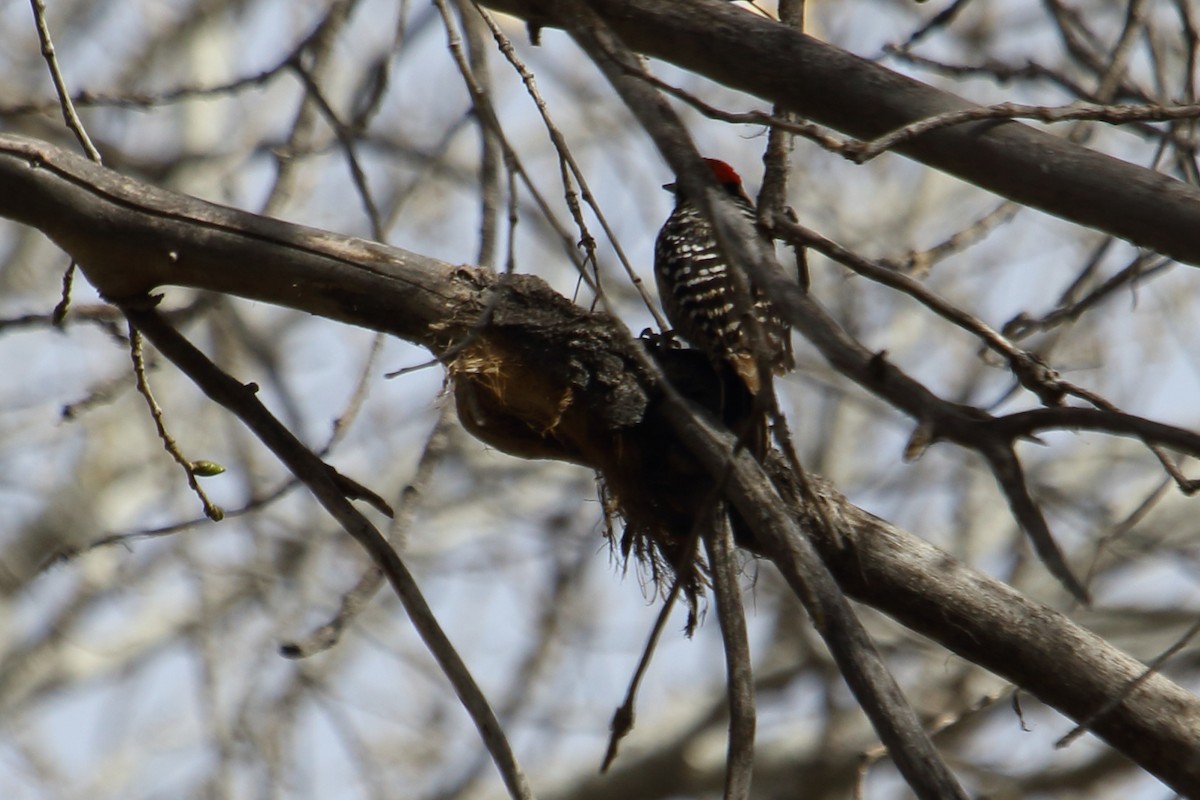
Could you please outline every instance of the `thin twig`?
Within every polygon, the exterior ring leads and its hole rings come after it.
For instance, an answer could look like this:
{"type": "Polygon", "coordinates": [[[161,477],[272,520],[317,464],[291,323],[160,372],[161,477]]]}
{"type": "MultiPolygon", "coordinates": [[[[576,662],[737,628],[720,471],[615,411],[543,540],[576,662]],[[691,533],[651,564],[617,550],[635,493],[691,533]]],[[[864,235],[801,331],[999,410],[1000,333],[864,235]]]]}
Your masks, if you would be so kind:
{"type": "Polygon", "coordinates": [[[940,128],[988,120],[1032,119],[1048,123],[1076,120],[1098,121],[1113,124],[1123,124],[1133,122],[1193,119],[1200,117],[1200,105],[1167,106],[1153,105],[1102,105],[1091,103],[1080,102],[1065,106],[1052,107],[1005,103],[984,107],[951,111],[921,119],[868,142],[843,144],[841,152],[856,163],[864,163],[905,142],[940,128]]]}
{"type": "MultiPolygon", "coordinates": [[[[471,115],[479,131],[480,143],[479,176],[480,218],[479,248],[477,261],[479,265],[494,269],[498,244],[498,224],[501,201],[501,169],[503,154],[495,134],[479,115],[471,115]]],[[[456,0],[459,16],[462,22],[470,72],[481,90],[490,96],[493,92],[491,73],[485,34],[486,27],[475,12],[472,0],[456,0]]]]}
{"type": "Polygon", "coordinates": [[[1068,746],[1081,735],[1102,716],[1110,712],[1123,702],[1150,677],[1159,672],[1169,659],[1178,652],[1200,633],[1200,620],[1198,620],[1182,636],[1148,664],[1144,672],[1131,680],[1097,709],[1086,717],[1078,721],[1077,725],[1055,743],[1055,747],[1060,749],[1068,746]]]}
{"type": "Polygon", "coordinates": [[[918,281],[897,270],[871,261],[786,218],[776,219],[776,228],[783,238],[800,246],[807,246],[848,267],[863,276],[909,295],[939,316],[978,337],[984,345],[1004,358],[1021,384],[1034,393],[1047,405],[1060,404],[1064,393],[1058,373],[1043,362],[1037,355],[1016,346],[1003,335],[973,315],[961,309],[935,294],[918,281]]]}
{"type": "MultiPolygon", "coordinates": [[[[402,491],[387,539],[399,554],[403,552],[407,534],[429,481],[448,450],[449,441],[448,430],[455,418],[450,406],[446,405],[426,441],[412,478],[402,491]]],[[[356,584],[342,596],[338,609],[328,621],[314,629],[304,639],[282,643],[279,652],[287,658],[306,658],[336,646],[345,630],[350,626],[384,582],[384,572],[376,565],[363,572],[356,584]]]]}
{"type": "Polygon", "coordinates": [[[727,674],[727,696],[730,718],[728,738],[724,799],[729,800],[746,800],[750,799],[754,759],[756,718],[754,680],[744,610],[741,600],[734,546],[724,504],[717,504],[715,513],[706,515],[711,524],[706,529],[704,538],[724,648],[727,674]]]}
{"type": "Polygon", "coordinates": [[[617,756],[620,741],[632,730],[636,717],[636,696],[666,624],[685,583],[685,570],[692,568],[698,533],[694,530],[682,551],[684,560],[675,573],[671,587],[663,603],[626,691],[625,699],[615,712],[610,723],[610,737],[600,769],[601,774],[607,771],[617,756]]]}
{"type": "MultiPolygon", "coordinates": [[[[88,158],[98,164],[102,164],[102,157],[87,133],[76,111],[59,64],[45,15],[46,10],[43,0],[31,0],[31,2],[43,58],[46,62],[51,75],[65,123],[76,137],[88,158]]],[[[69,310],[74,276],[77,266],[73,259],[63,274],[60,298],[53,312],[54,325],[60,327],[69,310]]]]}
{"type": "Polygon", "coordinates": [[[902,44],[894,46],[895,51],[906,51],[921,40],[936,31],[949,26],[972,0],[955,0],[951,4],[935,15],[926,23],[912,33],[902,44]]]}
{"type": "Polygon", "coordinates": [[[918,278],[925,277],[938,262],[963,251],[982,240],[995,229],[1013,219],[1024,208],[1020,204],[1009,201],[1004,201],[976,220],[932,247],[919,251],[913,251],[898,259],[887,259],[881,262],[885,266],[918,278]]]}
{"type": "Polygon", "coordinates": [[[76,137],[88,158],[98,164],[102,163],[101,155],[89,137],[75,109],[57,58],[45,14],[46,9],[43,0],[31,0],[32,7],[41,48],[41,54],[47,63],[59,100],[65,123],[76,137]]]}
{"type": "Polygon", "coordinates": [[[307,95],[312,99],[333,130],[345,155],[349,167],[352,180],[366,212],[374,239],[381,242],[385,241],[385,232],[382,227],[380,214],[369,187],[366,175],[358,158],[354,130],[342,122],[322,92],[314,76],[303,66],[301,58],[297,56],[290,65],[295,73],[300,77],[305,87],[307,95]]]}
{"type": "MultiPolygon", "coordinates": [[[[583,172],[567,144],[565,137],[554,122],[548,107],[537,86],[535,77],[532,72],[518,56],[511,42],[490,13],[475,3],[476,7],[491,31],[499,49],[521,78],[527,92],[537,108],[561,162],[568,167],[573,178],[579,185],[583,200],[593,211],[627,276],[661,331],[669,327],[645,287],[644,282],[632,265],[600,206],[590,189],[583,172]]],[[[578,225],[583,226],[583,218],[572,209],[578,225]]],[[[568,191],[568,204],[573,203],[573,194],[568,191]]]]}
{"type": "Polygon", "coordinates": [[[553,227],[563,244],[565,250],[585,284],[602,299],[603,293],[579,256],[574,243],[559,223],[550,206],[536,186],[525,168],[516,150],[508,139],[488,96],[474,78],[467,58],[463,51],[462,41],[445,0],[434,0],[446,30],[448,48],[471,97],[474,110],[481,120],[495,135],[502,148],[506,160],[521,177],[543,216],[553,227]]]}
{"type": "Polygon", "coordinates": [[[175,441],[166,429],[163,412],[153,396],[147,377],[141,335],[131,320],[129,326],[130,355],[132,360],[138,393],[144,398],[159,437],[165,450],[181,467],[185,472],[188,485],[201,501],[205,516],[214,521],[221,521],[225,516],[221,508],[212,503],[198,483],[193,463],[185,457],[175,441]]]}
{"type": "Polygon", "coordinates": [[[852,149],[860,144],[855,140],[832,133],[825,127],[797,119],[783,117],[759,111],[731,112],[713,106],[687,91],[668,83],[645,71],[630,72],[658,89],[683,101],[705,116],[716,120],[737,124],[758,125],[799,135],[828,151],[849,156],[852,149]]]}
{"type": "MultiPolygon", "coordinates": [[[[180,86],[154,94],[133,92],[122,94],[106,94],[83,90],[75,92],[69,99],[74,106],[87,108],[108,107],[131,109],[147,109],[192,100],[234,95],[247,88],[261,87],[285,72],[294,54],[288,54],[281,62],[258,73],[205,87],[195,86],[180,86]]],[[[49,102],[34,102],[0,107],[4,116],[13,116],[45,113],[61,106],[61,101],[49,102]]]]}

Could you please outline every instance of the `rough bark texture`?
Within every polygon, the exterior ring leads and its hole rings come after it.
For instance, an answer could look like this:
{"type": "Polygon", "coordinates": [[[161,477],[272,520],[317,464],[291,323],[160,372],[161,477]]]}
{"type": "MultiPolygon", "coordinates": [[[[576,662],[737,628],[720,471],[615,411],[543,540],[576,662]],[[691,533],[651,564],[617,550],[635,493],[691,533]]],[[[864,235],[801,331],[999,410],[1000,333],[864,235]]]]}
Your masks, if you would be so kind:
{"type": "MultiPolygon", "coordinates": [[[[1114,698],[1123,697],[1116,707],[1088,722],[1088,729],[1189,798],[1200,794],[1200,699],[1158,673],[1131,687],[1147,671],[1145,666],[1063,615],[967,567],[935,547],[850,504],[831,487],[823,487],[850,534],[846,549],[827,539],[817,540],[818,548],[848,594],[880,610],[974,663],[983,665],[1077,721],[1088,719],[1114,698]]],[[[819,533],[819,526],[808,525],[806,530],[819,533]]]]}
{"type": "MultiPolygon", "coordinates": [[[[666,412],[636,364],[632,342],[616,320],[575,307],[533,277],[515,276],[504,283],[486,270],[448,264],[397,249],[275,221],[142,185],[47,144],[0,134],[0,214],[39,228],[72,255],[104,294],[132,300],[162,285],[193,286],[279,304],[401,336],[445,357],[459,387],[458,401],[467,428],[496,446],[525,457],[561,458],[611,472],[697,468],[660,415],[666,412]]],[[[854,507],[832,489],[821,488],[842,539],[821,538],[797,492],[783,511],[810,533],[839,582],[850,593],[961,655],[1011,680],[1076,720],[1084,719],[1121,694],[1142,671],[1141,664],[1063,616],[966,567],[930,545],[854,507]]],[[[1161,675],[1148,677],[1090,727],[1099,735],[1185,796],[1200,796],[1200,700],[1161,675]]],[[[778,520],[779,507],[750,514],[772,488],[754,480],[758,462],[743,452],[730,479],[730,495],[756,532],[778,520]]],[[[792,551],[799,545],[770,533],[757,543],[790,579],[802,583],[792,551]]],[[[789,478],[777,471],[773,478],[786,496],[789,478]]]]}

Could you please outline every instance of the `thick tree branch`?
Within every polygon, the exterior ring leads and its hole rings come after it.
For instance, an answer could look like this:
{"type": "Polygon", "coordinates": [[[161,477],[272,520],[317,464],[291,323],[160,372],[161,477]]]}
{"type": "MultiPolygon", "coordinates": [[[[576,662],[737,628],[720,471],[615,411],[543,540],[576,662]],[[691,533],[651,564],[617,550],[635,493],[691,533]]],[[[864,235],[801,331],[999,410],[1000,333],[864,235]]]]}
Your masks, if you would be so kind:
{"type": "MultiPolygon", "coordinates": [[[[631,48],[753,95],[811,119],[867,141],[923,119],[979,106],[807,36],[791,28],[717,0],[588,0],[588,4],[631,48]]],[[[1020,203],[1152,249],[1186,263],[1200,266],[1200,190],[1161,174],[1097,152],[1014,121],[979,121],[935,130],[899,144],[895,151],[1020,203]]],[[[565,26],[563,4],[555,0],[485,0],[484,4],[542,26],[565,26]]]]}
{"type": "Polygon", "coordinates": [[[1140,683],[1146,665],[1111,646],[1103,638],[1071,622],[1064,615],[1031,600],[1010,587],[970,569],[933,546],[856,507],[829,486],[825,501],[834,507],[849,546],[843,549],[829,539],[818,539],[818,547],[848,593],[968,659],[1004,677],[1078,722],[1105,707],[1110,699],[1122,698],[1110,711],[1089,720],[1089,729],[1187,798],[1200,796],[1200,698],[1155,672],[1140,683]]]}
{"type": "Polygon", "coordinates": [[[140,297],[159,285],[191,286],[292,307],[328,318],[374,328],[441,351],[473,321],[465,310],[477,310],[478,294],[495,280],[482,270],[460,269],[434,259],[350,237],[341,236],[211,204],[134,181],[44,142],[13,135],[0,135],[0,215],[38,228],[85,267],[89,280],[110,300],[140,297]],[[401,299],[405,313],[396,315],[396,300],[401,299]]]}
{"type": "MultiPolygon", "coordinates": [[[[589,441],[638,440],[638,425],[652,406],[626,336],[609,316],[581,311],[534,278],[513,276],[485,329],[475,327],[498,280],[485,271],[453,266],[396,249],[267,219],[147,187],[41,142],[0,135],[0,214],[38,227],[71,253],[105,294],[128,299],[161,285],[176,284],[229,292],[400,335],[444,354],[475,332],[477,349],[463,348],[451,365],[457,381],[474,387],[480,417],[464,421],[478,436],[525,457],[552,457],[593,464],[589,441]],[[484,346],[499,374],[474,373],[460,359],[484,356],[484,346]],[[557,420],[558,428],[530,428],[536,419],[557,420]],[[528,394],[518,392],[521,381],[536,383],[528,394]]],[[[756,505],[766,488],[759,464],[743,452],[730,478],[730,495],[782,571],[799,581],[790,552],[804,540],[768,533],[770,523],[812,536],[826,563],[848,593],[977,664],[1007,678],[1077,721],[1087,719],[1142,675],[1144,665],[1061,615],[962,565],[940,550],[854,507],[830,488],[822,491],[836,531],[809,522],[814,511],[792,497],[787,515],[780,517],[777,496],[762,513],[756,505]]],[[[1138,684],[1119,704],[1090,723],[1089,728],[1185,796],[1200,796],[1200,699],[1157,673],[1138,684]]],[[[1117,419],[1069,408],[1011,417],[1009,434],[1043,429],[1049,423],[1120,431],[1117,419]]],[[[715,457],[726,459],[734,441],[708,425],[703,436],[725,442],[715,457]]],[[[1149,435],[1177,446],[1189,444],[1177,436],[1139,428],[1131,435],[1149,435]]],[[[674,439],[655,446],[681,447],[674,439]]]]}
{"type": "MultiPolygon", "coordinates": [[[[815,626],[830,649],[843,676],[887,748],[902,775],[918,797],[941,800],[967,796],[937,752],[916,715],[833,578],[808,540],[795,528],[762,470],[750,468],[728,490],[737,510],[753,529],[757,543],[780,565],[794,592],[802,601],[815,626]]],[[[598,66],[677,172],[681,189],[695,199],[712,221],[719,244],[738,263],[759,262],[760,271],[779,273],[769,254],[755,250],[756,239],[738,228],[728,229],[729,210],[710,184],[712,179],[700,166],[700,157],[678,118],[655,89],[635,76],[642,71],[640,65],[598,18],[592,18],[582,2],[571,2],[569,32],[598,66]],[[709,179],[702,184],[695,176],[709,179]]],[[[697,415],[690,415],[671,386],[664,391],[672,427],[713,477],[724,476],[731,447],[720,445],[697,415]]],[[[730,770],[734,769],[735,753],[731,748],[730,770]]]]}
{"type": "Polygon", "coordinates": [[[162,285],[194,287],[272,303],[394,335],[429,348],[472,391],[458,395],[464,425],[497,446],[527,457],[552,457],[595,466],[603,454],[588,450],[594,442],[588,427],[603,419],[606,430],[618,430],[640,420],[648,398],[623,361],[614,359],[615,341],[626,336],[607,315],[581,310],[534,277],[515,275],[502,279],[486,268],[454,265],[403,250],[271,219],[151,187],[100,167],[52,145],[27,138],[0,134],[0,215],[39,228],[78,262],[91,282],[108,299],[139,298],[162,285]],[[553,359],[546,357],[547,340],[562,348],[553,359]]]}

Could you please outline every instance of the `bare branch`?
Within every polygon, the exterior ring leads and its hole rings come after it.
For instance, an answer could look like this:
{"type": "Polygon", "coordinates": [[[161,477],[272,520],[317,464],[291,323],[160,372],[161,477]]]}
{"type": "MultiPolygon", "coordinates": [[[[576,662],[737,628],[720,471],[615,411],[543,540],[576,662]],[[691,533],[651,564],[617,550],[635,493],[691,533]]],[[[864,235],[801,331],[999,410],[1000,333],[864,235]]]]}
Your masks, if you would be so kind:
{"type": "MultiPolygon", "coordinates": [[[[979,108],[966,101],[811,38],[774,21],[740,11],[719,0],[592,0],[587,4],[631,48],[780,105],[809,119],[866,141],[929,117],[979,108]]],[[[1193,232],[1200,228],[1200,190],[1150,170],[1099,153],[1013,121],[982,120],[937,130],[899,145],[896,151],[1015,201],[1114,235],[1193,265],[1200,265],[1200,242],[1193,232]]],[[[571,24],[562,4],[545,0],[488,0],[486,4],[543,26],[571,24]]]]}
{"type": "Polygon", "coordinates": [[[377,529],[349,502],[327,466],[278,422],[259,401],[253,391],[218,368],[151,309],[122,306],[132,323],[168,358],[183,371],[211,398],[238,416],[306,485],[321,504],[364,549],[385,575],[403,604],[412,622],[452,685],[475,724],[513,798],[532,800],[533,794],[499,723],[485,697],[425,601],[413,577],[396,552],[377,529]]]}
{"type": "Polygon", "coordinates": [[[725,800],[748,800],[751,796],[751,781],[753,772],[756,722],[754,683],[744,609],[741,600],[734,546],[726,515],[723,511],[712,515],[713,524],[708,527],[704,537],[724,646],[727,677],[727,694],[730,717],[725,788],[725,800]]]}
{"type": "MultiPolygon", "coordinates": [[[[442,353],[472,327],[493,284],[477,270],[453,267],[415,254],[207,204],[119,177],[52,146],[0,135],[0,213],[37,226],[77,256],[87,275],[110,296],[127,298],[163,283],[197,286],[301,308],[347,322],[389,331],[442,353]]],[[[821,559],[807,547],[813,536],[827,565],[847,592],[983,667],[1007,678],[1075,719],[1085,719],[1145,671],[1143,665],[1061,615],[964,566],[940,550],[856,508],[823,483],[816,483],[832,524],[792,496],[785,511],[773,486],[789,486],[786,469],[767,478],[749,453],[735,456],[729,487],[733,500],[801,597],[812,601],[821,559]]],[[[628,431],[645,412],[645,391],[625,334],[616,333],[612,319],[579,310],[526,276],[514,275],[486,341],[509,352],[538,353],[537,370],[515,376],[537,390],[516,400],[550,404],[526,409],[539,431],[557,417],[556,434],[628,431]],[[587,372],[590,356],[608,369],[587,372]],[[559,401],[569,391],[573,403],[564,410],[559,401]],[[579,367],[589,376],[579,384],[579,367]]],[[[1187,452],[1200,451],[1200,442],[1183,431],[1140,423],[1133,418],[1094,409],[1048,408],[997,418],[940,399],[842,331],[810,297],[793,297],[806,322],[805,332],[836,366],[871,391],[904,408],[933,410],[938,434],[973,442],[984,430],[1004,441],[1049,427],[1081,426],[1152,439],[1187,452]]],[[[1120,704],[1094,721],[1090,729],[1184,795],[1200,794],[1200,700],[1157,672],[1144,680],[1120,704]]],[[[486,440],[517,454],[587,462],[597,454],[581,448],[587,437],[554,441],[518,436],[496,416],[490,428],[469,417],[463,421],[486,440]]],[[[686,439],[720,470],[728,464],[736,439],[702,425],[702,435],[686,439]]],[[[343,505],[342,488],[327,471],[314,481],[343,505]]],[[[700,426],[697,416],[672,405],[673,423],[700,426]]],[[[835,606],[822,606],[813,618],[825,627],[837,612],[835,606]]],[[[670,429],[664,416],[653,420],[656,430],[670,429]]]]}

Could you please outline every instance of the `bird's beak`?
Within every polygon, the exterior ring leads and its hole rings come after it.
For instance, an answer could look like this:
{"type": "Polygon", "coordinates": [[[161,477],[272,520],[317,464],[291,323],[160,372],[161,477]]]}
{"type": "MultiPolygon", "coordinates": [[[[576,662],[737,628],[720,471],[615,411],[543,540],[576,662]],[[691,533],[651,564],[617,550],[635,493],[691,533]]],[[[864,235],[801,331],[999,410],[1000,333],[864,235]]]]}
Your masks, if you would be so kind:
{"type": "Polygon", "coordinates": [[[674,182],[664,184],[660,187],[663,189],[671,192],[675,192],[677,188],[677,184],[674,182]]]}

